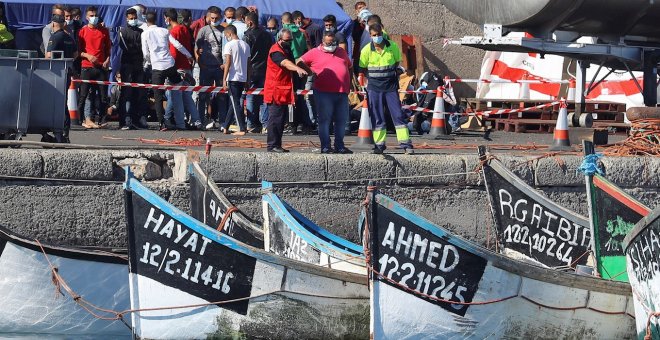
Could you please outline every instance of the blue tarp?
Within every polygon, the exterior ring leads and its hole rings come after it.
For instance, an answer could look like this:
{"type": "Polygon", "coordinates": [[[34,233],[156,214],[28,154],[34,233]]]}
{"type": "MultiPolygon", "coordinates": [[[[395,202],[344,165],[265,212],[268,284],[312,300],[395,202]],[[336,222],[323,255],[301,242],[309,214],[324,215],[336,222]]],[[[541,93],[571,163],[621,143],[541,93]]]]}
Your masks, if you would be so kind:
{"type": "MultiPolygon", "coordinates": [[[[150,10],[156,10],[160,15],[165,8],[190,9],[194,19],[201,18],[205,13],[207,8],[214,5],[223,9],[227,7],[256,6],[260,15],[261,25],[265,25],[269,18],[274,17],[279,21],[281,14],[287,11],[299,10],[318,24],[322,25],[322,18],[329,13],[336,16],[340,31],[344,32],[349,39],[350,35],[351,23],[350,18],[334,0],[313,0],[309,1],[289,0],[252,0],[248,1],[240,0],[211,1],[171,0],[156,1],[152,0],[122,0],[118,1],[102,0],[86,0],[83,4],[75,1],[65,3],[67,5],[81,8],[83,20],[85,16],[85,7],[92,5],[97,6],[106,26],[110,29],[113,42],[113,66],[116,66],[116,56],[118,51],[115,34],[117,28],[125,25],[125,10],[139,3],[143,4],[150,10]]],[[[52,4],[64,2],[60,0],[10,0],[4,2],[6,7],[5,11],[9,26],[17,32],[16,37],[17,49],[38,50],[41,39],[41,29],[50,21],[52,4]]],[[[159,25],[163,24],[162,14],[159,16],[159,25]]]]}

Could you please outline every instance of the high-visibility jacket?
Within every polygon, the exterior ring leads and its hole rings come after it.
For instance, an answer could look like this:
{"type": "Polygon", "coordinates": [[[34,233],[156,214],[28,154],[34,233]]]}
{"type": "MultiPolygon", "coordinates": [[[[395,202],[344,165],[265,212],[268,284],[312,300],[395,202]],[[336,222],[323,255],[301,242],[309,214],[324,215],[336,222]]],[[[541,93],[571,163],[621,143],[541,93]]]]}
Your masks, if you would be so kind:
{"type": "Polygon", "coordinates": [[[397,65],[401,60],[401,53],[397,45],[393,41],[385,39],[382,51],[378,52],[373,42],[364,47],[361,52],[359,62],[359,66],[362,70],[366,71],[366,75],[368,80],[368,90],[379,91],[393,91],[398,90],[398,78],[396,72],[397,65]]]}
{"type": "Polygon", "coordinates": [[[293,84],[291,71],[275,63],[270,56],[275,52],[280,52],[285,55],[287,54],[278,43],[273,44],[268,53],[267,62],[266,75],[263,94],[265,103],[269,104],[284,105],[294,104],[295,98],[293,92],[293,84]]]}

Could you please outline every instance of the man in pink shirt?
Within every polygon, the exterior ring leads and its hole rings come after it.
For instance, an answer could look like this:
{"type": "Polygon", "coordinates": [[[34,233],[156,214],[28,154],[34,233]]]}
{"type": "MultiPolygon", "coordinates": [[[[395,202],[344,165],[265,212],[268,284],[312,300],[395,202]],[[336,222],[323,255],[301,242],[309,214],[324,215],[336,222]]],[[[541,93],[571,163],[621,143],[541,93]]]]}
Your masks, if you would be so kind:
{"type": "Polygon", "coordinates": [[[350,89],[350,75],[351,61],[346,51],[338,46],[337,40],[334,32],[326,31],[323,36],[322,42],[319,46],[308,51],[300,58],[298,63],[300,67],[316,75],[313,87],[315,104],[315,108],[318,115],[318,129],[321,146],[321,153],[338,153],[347,154],[353,152],[344,146],[345,127],[349,114],[348,96],[350,89]],[[330,122],[334,123],[334,149],[331,148],[330,135],[330,122]]]}

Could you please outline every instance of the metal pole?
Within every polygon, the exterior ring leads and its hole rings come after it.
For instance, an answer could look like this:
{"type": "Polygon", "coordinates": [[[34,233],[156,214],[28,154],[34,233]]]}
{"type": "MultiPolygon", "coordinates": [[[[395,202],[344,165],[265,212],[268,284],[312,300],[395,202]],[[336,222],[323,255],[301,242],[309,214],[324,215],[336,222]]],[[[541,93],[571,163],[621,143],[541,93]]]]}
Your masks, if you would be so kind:
{"type": "Polygon", "coordinates": [[[585,107],[586,83],[586,70],[589,66],[589,62],[580,60],[578,60],[578,65],[576,75],[576,92],[579,96],[580,99],[576,98],[575,113],[578,117],[583,112],[585,107]],[[579,103],[576,102],[579,100],[579,103]]]}
{"type": "Polygon", "coordinates": [[[650,107],[655,107],[657,104],[658,95],[657,94],[657,61],[655,53],[651,51],[645,51],[643,54],[643,90],[642,92],[645,106],[650,107]]]}

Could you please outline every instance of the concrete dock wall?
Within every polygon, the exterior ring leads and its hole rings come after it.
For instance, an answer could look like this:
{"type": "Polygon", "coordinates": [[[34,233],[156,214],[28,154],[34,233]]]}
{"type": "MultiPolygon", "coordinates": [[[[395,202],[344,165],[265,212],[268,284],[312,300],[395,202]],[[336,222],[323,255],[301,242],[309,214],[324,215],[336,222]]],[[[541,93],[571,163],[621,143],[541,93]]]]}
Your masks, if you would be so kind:
{"type": "MultiPolygon", "coordinates": [[[[122,247],[126,244],[121,165],[132,164],[137,175],[147,179],[146,184],[160,195],[185,211],[189,210],[186,170],[188,161],[185,152],[165,151],[145,151],[19,150],[4,149],[0,153],[0,194],[0,224],[26,236],[52,243],[122,247]],[[24,179],[20,177],[32,177],[40,179],[24,179]]],[[[445,155],[359,155],[276,154],[241,152],[212,152],[209,171],[216,182],[221,183],[222,190],[238,207],[257,220],[262,220],[259,180],[279,182],[307,182],[375,178],[388,178],[377,183],[380,190],[424,217],[468,239],[484,243],[491,224],[491,217],[481,177],[472,171],[478,166],[477,154],[445,155]],[[410,177],[443,174],[448,176],[425,178],[410,177]]],[[[359,206],[365,195],[365,183],[275,184],[275,192],[312,220],[334,232],[353,241],[357,240],[356,224],[359,206]]],[[[568,156],[540,158],[536,156],[514,156],[502,154],[497,157],[522,178],[565,207],[586,215],[587,209],[583,175],[575,174],[582,157],[568,156]]],[[[656,207],[660,196],[660,158],[604,158],[607,177],[649,206],[656,207]]]]}

